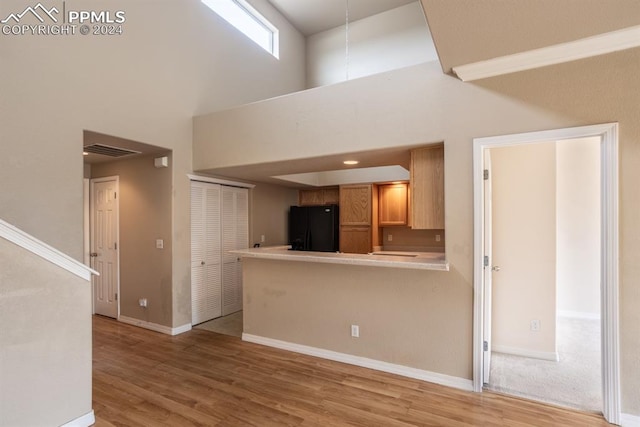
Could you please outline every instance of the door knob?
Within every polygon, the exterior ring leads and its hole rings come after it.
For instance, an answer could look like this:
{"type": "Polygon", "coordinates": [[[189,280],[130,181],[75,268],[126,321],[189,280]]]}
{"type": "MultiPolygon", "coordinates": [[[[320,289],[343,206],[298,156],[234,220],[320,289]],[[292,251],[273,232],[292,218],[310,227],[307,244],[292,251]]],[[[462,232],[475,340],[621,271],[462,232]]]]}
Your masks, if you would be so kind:
{"type": "Polygon", "coordinates": [[[492,268],[492,272],[493,271],[497,272],[500,271],[500,267],[498,266],[493,266],[492,268]]]}

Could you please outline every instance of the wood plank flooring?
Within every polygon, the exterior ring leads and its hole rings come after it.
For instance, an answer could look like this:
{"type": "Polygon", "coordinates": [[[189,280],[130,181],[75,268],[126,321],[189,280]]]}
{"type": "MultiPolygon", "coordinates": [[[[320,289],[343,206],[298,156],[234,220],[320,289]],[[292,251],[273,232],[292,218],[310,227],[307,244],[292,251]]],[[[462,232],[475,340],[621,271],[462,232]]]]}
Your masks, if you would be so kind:
{"type": "Polygon", "coordinates": [[[449,426],[454,427],[477,426],[610,426],[599,416],[572,411],[491,393],[476,394],[393,375],[244,342],[237,338],[196,330],[173,337],[120,323],[114,320],[94,315],[93,374],[93,404],[97,426],[403,426],[449,426]]]}

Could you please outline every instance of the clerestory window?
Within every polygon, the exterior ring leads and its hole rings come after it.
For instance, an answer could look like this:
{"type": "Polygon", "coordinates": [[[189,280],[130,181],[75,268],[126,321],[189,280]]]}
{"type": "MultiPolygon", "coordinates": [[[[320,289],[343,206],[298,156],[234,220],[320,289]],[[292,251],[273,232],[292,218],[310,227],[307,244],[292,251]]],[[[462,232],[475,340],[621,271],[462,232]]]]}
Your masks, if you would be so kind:
{"type": "Polygon", "coordinates": [[[244,0],[202,0],[203,3],[265,50],[277,58],[279,58],[279,50],[278,29],[258,12],[248,3],[244,0]]]}

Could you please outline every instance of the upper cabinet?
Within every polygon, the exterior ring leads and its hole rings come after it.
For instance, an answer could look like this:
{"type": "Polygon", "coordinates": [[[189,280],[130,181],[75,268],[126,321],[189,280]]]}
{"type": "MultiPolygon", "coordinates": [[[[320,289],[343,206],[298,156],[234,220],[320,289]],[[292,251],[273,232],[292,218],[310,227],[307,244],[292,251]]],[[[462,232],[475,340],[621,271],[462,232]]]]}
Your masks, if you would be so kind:
{"type": "Polygon", "coordinates": [[[364,184],[362,185],[346,185],[340,187],[340,225],[363,226],[370,226],[372,217],[372,184],[364,184]]]}
{"type": "Polygon", "coordinates": [[[407,184],[387,184],[379,186],[379,225],[383,227],[388,226],[403,226],[407,225],[408,204],[408,191],[407,184]]]}
{"type": "Polygon", "coordinates": [[[416,229],[444,229],[444,147],[442,143],[434,146],[411,150],[410,184],[411,188],[411,228],[416,229]]]}
{"type": "Polygon", "coordinates": [[[339,187],[324,187],[322,188],[309,189],[299,190],[299,206],[311,206],[324,205],[339,204],[339,187]]]}
{"type": "Polygon", "coordinates": [[[346,185],[340,186],[340,251],[346,253],[361,253],[365,254],[371,252],[374,246],[380,245],[380,236],[378,224],[378,191],[376,186],[371,184],[362,184],[360,185],[346,185]]]}

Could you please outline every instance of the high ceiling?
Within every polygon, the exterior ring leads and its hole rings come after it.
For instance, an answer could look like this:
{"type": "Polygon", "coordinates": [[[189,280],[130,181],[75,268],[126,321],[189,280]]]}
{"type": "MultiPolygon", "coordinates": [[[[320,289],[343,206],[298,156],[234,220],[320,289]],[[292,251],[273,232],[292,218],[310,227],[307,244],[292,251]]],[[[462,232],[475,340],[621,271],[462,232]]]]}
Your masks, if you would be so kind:
{"type": "Polygon", "coordinates": [[[358,20],[417,1],[418,0],[269,0],[300,32],[306,36],[344,25],[346,21],[347,4],[350,23],[358,20]]]}
{"type": "Polygon", "coordinates": [[[444,73],[450,73],[453,67],[558,44],[638,25],[640,24],[640,1],[635,0],[421,0],[444,73]]]}
{"type": "MultiPolygon", "coordinates": [[[[444,73],[451,73],[454,67],[564,43],[604,33],[640,25],[640,0],[419,0],[425,13],[444,73]]],[[[273,176],[345,169],[342,161],[352,157],[360,160],[359,168],[398,165],[408,168],[409,147],[398,147],[391,149],[370,151],[365,153],[351,153],[307,159],[224,168],[202,172],[233,178],[292,185],[273,176]]],[[[345,21],[345,9],[348,3],[350,22],[414,2],[414,0],[268,0],[304,34],[309,35],[342,25],[345,21]]],[[[158,148],[103,135],[87,132],[85,136],[86,143],[98,143],[132,149],[145,153],[152,152],[158,148]]],[[[96,156],[94,160],[85,158],[85,162],[105,160],[96,156]]]]}

